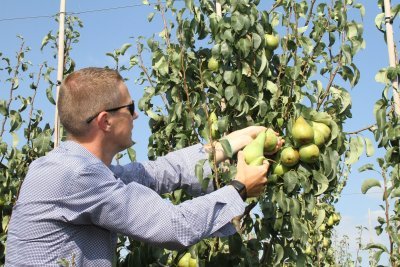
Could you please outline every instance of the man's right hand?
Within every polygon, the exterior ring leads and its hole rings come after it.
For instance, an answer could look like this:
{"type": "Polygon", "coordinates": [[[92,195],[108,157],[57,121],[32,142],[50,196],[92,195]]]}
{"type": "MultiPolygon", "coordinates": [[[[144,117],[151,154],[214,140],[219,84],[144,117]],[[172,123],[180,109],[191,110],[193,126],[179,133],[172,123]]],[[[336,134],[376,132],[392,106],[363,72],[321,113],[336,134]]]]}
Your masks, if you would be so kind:
{"type": "Polygon", "coordinates": [[[266,174],[267,174],[269,167],[269,162],[266,160],[264,160],[263,164],[259,166],[251,166],[246,163],[244,157],[243,151],[239,151],[238,156],[237,170],[237,174],[235,179],[246,185],[247,197],[256,197],[263,193],[267,180],[266,174]]]}

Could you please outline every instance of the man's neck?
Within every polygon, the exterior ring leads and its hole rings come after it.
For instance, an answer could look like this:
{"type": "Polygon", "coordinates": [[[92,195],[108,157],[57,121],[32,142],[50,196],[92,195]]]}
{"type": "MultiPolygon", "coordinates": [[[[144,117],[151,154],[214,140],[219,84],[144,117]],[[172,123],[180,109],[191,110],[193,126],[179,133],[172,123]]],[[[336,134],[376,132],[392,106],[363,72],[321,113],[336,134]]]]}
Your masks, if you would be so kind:
{"type": "Polygon", "coordinates": [[[89,138],[78,138],[69,136],[68,139],[78,143],[82,146],[84,147],[96,157],[100,159],[104,164],[108,166],[111,165],[112,160],[115,155],[115,153],[110,151],[107,146],[107,142],[104,141],[104,139],[98,138],[89,138]]]}

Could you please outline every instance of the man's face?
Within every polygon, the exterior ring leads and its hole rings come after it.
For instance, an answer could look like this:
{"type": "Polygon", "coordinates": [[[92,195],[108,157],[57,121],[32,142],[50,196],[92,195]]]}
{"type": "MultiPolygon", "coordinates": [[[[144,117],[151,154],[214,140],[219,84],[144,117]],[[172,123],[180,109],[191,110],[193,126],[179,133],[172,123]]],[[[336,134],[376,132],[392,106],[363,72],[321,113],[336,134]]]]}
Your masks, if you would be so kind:
{"type": "MultiPolygon", "coordinates": [[[[132,146],[133,145],[132,134],[133,124],[133,120],[137,119],[138,115],[135,110],[132,116],[128,107],[127,107],[116,110],[118,111],[113,112],[112,119],[113,124],[112,125],[112,142],[114,142],[118,151],[121,151],[132,146]]],[[[121,99],[121,103],[117,103],[116,106],[121,106],[130,104],[133,101],[129,93],[128,89],[125,84],[121,82],[118,89],[120,90],[121,99]]]]}

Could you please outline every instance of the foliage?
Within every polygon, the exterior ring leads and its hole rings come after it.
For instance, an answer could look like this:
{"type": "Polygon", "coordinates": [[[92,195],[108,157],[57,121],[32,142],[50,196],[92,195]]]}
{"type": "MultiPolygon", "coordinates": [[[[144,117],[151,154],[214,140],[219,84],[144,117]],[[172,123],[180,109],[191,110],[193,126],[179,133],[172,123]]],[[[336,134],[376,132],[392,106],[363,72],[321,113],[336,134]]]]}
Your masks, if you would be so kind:
{"type": "MultiPolygon", "coordinates": [[[[388,246],[378,243],[371,242],[365,246],[365,249],[370,251],[373,255],[371,260],[376,263],[380,261],[382,255],[388,255],[391,266],[399,266],[400,262],[400,241],[399,237],[400,213],[400,204],[399,200],[400,194],[400,123],[399,125],[400,114],[396,113],[395,102],[393,91],[399,88],[398,81],[399,71],[398,59],[396,59],[396,66],[382,69],[376,75],[376,81],[385,85],[382,91],[382,98],[377,101],[374,108],[374,113],[376,120],[376,126],[374,129],[374,136],[379,148],[382,148],[385,152],[384,157],[377,158],[378,167],[371,163],[369,163],[360,168],[359,171],[373,171],[382,177],[382,181],[372,178],[365,180],[362,186],[362,193],[366,193],[371,188],[376,186],[383,189],[382,199],[385,204],[380,206],[384,212],[384,217],[378,217],[378,224],[375,228],[377,235],[386,234],[389,240],[388,246]]],[[[382,12],[376,16],[375,22],[378,29],[383,33],[386,41],[386,32],[384,11],[385,7],[382,1],[378,1],[378,5],[382,8],[382,12]]],[[[392,13],[394,17],[391,20],[391,25],[400,8],[399,4],[392,8],[392,13]]]]}
{"type": "MultiPolygon", "coordinates": [[[[45,155],[53,147],[52,136],[53,130],[48,122],[43,121],[44,116],[43,111],[36,107],[38,93],[42,93],[43,81],[47,84],[46,95],[50,102],[55,104],[52,92],[56,84],[51,77],[54,70],[46,61],[36,66],[26,58],[31,50],[25,43],[24,37],[18,36],[21,42],[21,46],[13,59],[0,53],[2,65],[0,66],[1,76],[8,77],[2,85],[4,93],[8,91],[8,98],[0,99],[0,196],[0,208],[2,225],[0,236],[0,261],[4,264],[4,254],[7,231],[12,209],[16,202],[21,185],[31,162],[41,156],[45,155]]],[[[65,64],[66,68],[65,74],[73,71],[74,63],[69,57],[69,52],[72,48],[70,44],[78,42],[79,33],[74,29],[75,24],[81,25],[80,19],[68,16],[66,26],[65,64]]],[[[57,35],[53,36],[50,31],[42,41],[42,49],[48,45],[55,49],[54,58],[57,53],[57,35]]],[[[6,97],[6,93],[1,95],[6,97]]]]}
{"type": "MultiPolygon", "coordinates": [[[[276,1],[269,7],[257,0],[221,0],[222,13],[217,14],[213,1],[202,0],[198,1],[186,0],[184,7],[170,0],[163,6],[160,2],[156,7],[164,22],[164,27],[160,34],[146,40],[147,48],[139,38],[137,55],[131,57],[131,66],[139,65],[142,71],[139,83],[147,85],[143,98],[139,101],[139,108],[149,116],[152,133],[149,139],[149,159],[198,142],[208,142],[222,138],[226,133],[251,125],[263,125],[273,128],[285,137],[286,145],[296,145],[291,137],[291,127],[295,119],[300,115],[308,120],[326,123],[332,131],[329,141],[322,149],[318,163],[308,164],[302,163],[281,177],[270,174],[268,187],[264,195],[257,200],[257,205],[250,203],[249,207],[257,206],[260,211],[244,214],[237,234],[228,238],[205,239],[189,249],[198,257],[200,266],[271,266],[275,265],[322,266],[334,264],[335,260],[329,249],[333,226],[329,218],[337,214],[333,205],[345,185],[351,164],[356,162],[366,147],[367,154],[371,154],[370,141],[360,136],[350,137],[342,131],[344,122],[351,117],[351,97],[345,86],[352,87],[357,84],[360,74],[353,60],[357,52],[364,47],[362,24],[347,19],[356,8],[363,16],[364,10],[363,5],[349,1],[332,1],[326,2],[284,0],[276,1]],[[150,67],[146,67],[142,59],[142,54],[146,49],[150,50],[152,61],[150,67]],[[279,36],[279,46],[276,50],[266,39],[267,34],[279,36]],[[209,117],[213,113],[217,115],[218,131],[213,133],[209,117]],[[175,15],[176,22],[166,21],[166,13],[175,15]],[[209,64],[209,58],[217,59],[218,64],[209,64]],[[306,252],[308,247],[312,247],[311,252],[306,252]]],[[[185,251],[173,252],[155,248],[130,240],[129,253],[122,265],[135,258],[137,265],[176,264],[185,251]]],[[[222,186],[234,177],[236,157],[232,157],[226,162],[217,167],[212,161],[213,173],[212,177],[205,177],[198,171],[199,180],[206,185],[211,180],[217,188],[222,186]]],[[[165,195],[174,203],[178,203],[190,197],[181,190],[165,195]]],[[[153,19],[156,14],[149,14],[149,21],[153,19]]]]}

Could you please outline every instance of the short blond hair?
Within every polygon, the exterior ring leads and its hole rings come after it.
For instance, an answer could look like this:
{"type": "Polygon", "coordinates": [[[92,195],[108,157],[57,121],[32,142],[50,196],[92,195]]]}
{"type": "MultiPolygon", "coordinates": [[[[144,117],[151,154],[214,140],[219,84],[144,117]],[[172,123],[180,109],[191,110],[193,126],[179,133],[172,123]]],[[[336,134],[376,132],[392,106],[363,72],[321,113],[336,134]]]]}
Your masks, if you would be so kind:
{"type": "Polygon", "coordinates": [[[77,137],[84,136],[91,125],[85,121],[90,117],[104,110],[113,108],[120,103],[121,97],[119,89],[119,85],[124,82],[120,74],[116,71],[111,69],[102,68],[89,67],[74,72],[68,75],[61,84],[58,99],[58,110],[61,124],[63,125],[68,134],[77,137]]]}

